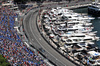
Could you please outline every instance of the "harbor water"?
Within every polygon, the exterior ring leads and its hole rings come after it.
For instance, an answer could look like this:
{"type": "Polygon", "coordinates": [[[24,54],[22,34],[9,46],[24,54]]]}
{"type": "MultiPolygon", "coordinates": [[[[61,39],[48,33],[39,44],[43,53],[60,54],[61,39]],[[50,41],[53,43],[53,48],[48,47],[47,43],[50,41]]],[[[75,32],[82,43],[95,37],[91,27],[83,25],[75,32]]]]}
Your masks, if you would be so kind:
{"type": "MultiPolygon", "coordinates": [[[[97,36],[100,37],[100,17],[94,17],[95,19],[91,21],[93,25],[94,28],[93,31],[97,31],[97,36]]],[[[87,8],[81,8],[79,9],[74,9],[73,11],[78,13],[87,14],[88,10],[87,8]]],[[[96,41],[95,43],[100,49],[100,40],[98,41],[96,41]]],[[[88,14],[88,16],[89,16],[89,15],[88,14]]]]}

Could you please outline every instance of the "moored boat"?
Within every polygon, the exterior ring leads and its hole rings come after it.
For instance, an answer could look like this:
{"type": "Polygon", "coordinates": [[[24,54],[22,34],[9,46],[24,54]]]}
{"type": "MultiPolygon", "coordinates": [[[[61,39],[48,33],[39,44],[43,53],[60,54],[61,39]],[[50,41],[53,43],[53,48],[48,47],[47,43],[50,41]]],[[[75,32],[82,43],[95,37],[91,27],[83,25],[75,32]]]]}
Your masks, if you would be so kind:
{"type": "Polygon", "coordinates": [[[88,14],[89,14],[96,17],[100,17],[100,4],[98,4],[98,0],[95,0],[95,1],[92,5],[88,6],[88,14]]]}
{"type": "Polygon", "coordinates": [[[47,12],[45,15],[42,15],[46,18],[43,19],[43,26],[44,30],[49,37],[55,44],[56,45],[58,46],[59,44],[59,48],[65,52],[65,54],[69,56],[70,57],[72,57],[72,59],[78,61],[76,62],[80,62],[84,64],[82,65],[88,65],[88,61],[89,61],[89,65],[95,65],[99,64],[99,59],[97,64],[96,62],[95,64],[95,60],[94,63],[91,63],[91,62],[88,58],[92,56],[89,54],[89,51],[93,51],[97,52],[98,49],[95,47],[98,47],[94,45],[96,45],[95,42],[95,41],[99,40],[99,37],[96,36],[97,31],[92,32],[92,30],[94,27],[92,25],[91,20],[95,19],[90,17],[89,17],[85,15],[86,16],[77,13],[73,13],[75,12],[69,10],[65,8],[57,7],[59,8],[52,9],[48,11],[47,12]]]}

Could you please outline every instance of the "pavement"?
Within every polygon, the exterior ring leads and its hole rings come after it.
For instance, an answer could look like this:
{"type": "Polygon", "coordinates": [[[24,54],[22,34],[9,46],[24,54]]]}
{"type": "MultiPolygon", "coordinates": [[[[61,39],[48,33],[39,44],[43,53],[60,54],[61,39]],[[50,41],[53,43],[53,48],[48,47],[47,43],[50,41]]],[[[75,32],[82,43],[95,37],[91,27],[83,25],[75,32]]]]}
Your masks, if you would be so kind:
{"type": "Polygon", "coordinates": [[[40,34],[37,28],[36,23],[36,19],[38,14],[39,13],[34,11],[36,10],[31,10],[33,11],[29,11],[31,12],[26,15],[25,16],[23,24],[24,22],[24,29],[27,35],[29,40],[33,46],[34,46],[38,49],[42,47],[45,51],[44,54],[46,55],[47,59],[52,60],[52,62],[53,62],[58,66],[74,66],[76,65],[72,63],[61,55],[57,52],[55,52],[57,51],[53,49],[43,38],[40,34]]]}
{"type": "MultiPolygon", "coordinates": [[[[23,24],[24,26],[24,30],[26,34],[31,45],[32,45],[37,49],[39,50],[41,48],[46,51],[42,53],[46,56],[46,58],[50,60],[58,66],[75,66],[75,64],[74,64],[68,60],[60,54],[49,45],[43,38],[40,34],[38,30],[36,25],[36,21],[38,13],[38,11],[37,13],[36,9],[31,10],[27,15],[25,15],[23,22],[24,20],[23,24]]],[[[48,7],[48,8],[52,8],[53,6],[53,8],[59,6],[59,4],[55,5],[56,4],[52,5],[54,4],[50,5],[47,5],[47,7],[36,8],[38,9],[37,10],[42,9],[46,9],[48,7]]],[[[64,5],[60,5],[62,6],[66,6],[66,4],[62,4],[64,5]]],[[[74,4],[68,4],[71,5],[76,5],[74,4]]]]}

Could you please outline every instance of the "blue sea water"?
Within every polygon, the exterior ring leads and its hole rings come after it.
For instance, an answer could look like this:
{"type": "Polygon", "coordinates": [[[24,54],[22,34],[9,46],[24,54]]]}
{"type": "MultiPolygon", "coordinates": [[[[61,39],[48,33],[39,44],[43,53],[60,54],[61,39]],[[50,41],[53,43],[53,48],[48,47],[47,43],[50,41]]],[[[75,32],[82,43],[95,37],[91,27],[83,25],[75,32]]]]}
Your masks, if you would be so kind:
{"type": "MultiPolygon", "coordinates": [[[[97,36],[100,37],[100,18],[95,18],[95,19],[91,21],[94,27],[93,31],[97,31],[97,36]]],[[[96,42],[96,43],[100,49],[100,40],[96,42]]]]}
{"type": "MultiPolygon", "coordinates": [[[[98,17],[94,17],[95,19],[91,21],[94,27],[93,31],[97,31],[97,36],[100,37],[100,17],[96,18],[98,17]]],[[[82,8],[78,9],[74,9],[73,11],[79,13],[86,13],[87,15],[88,9],[86,8],[82,8]]],[[[98,41],[96,41],[95,43],[100,49],[100,40],[98,41]]]]}

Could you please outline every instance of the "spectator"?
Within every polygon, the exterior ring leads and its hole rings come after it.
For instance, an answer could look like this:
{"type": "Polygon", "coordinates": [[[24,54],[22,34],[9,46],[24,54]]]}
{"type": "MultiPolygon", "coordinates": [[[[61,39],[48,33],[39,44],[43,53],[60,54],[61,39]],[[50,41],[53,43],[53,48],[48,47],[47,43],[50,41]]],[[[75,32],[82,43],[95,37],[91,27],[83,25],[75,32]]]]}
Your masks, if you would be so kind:
{"type": "Polygon", "coordinates": [[[22,41],[20,38],[20,36],[16,33],[18,32],[14,29],[15,23],[15,18],[19,17],[18,16],[18,14],[14,13],[15,12],[11,10],[10,11],[9,6],[3,7],[2,5],[0,12],[0,54],[2,54],[6,59],[7,57],[7,59],[11,65],[16,66],[20,65],[24,66],[22,65],[28,66],[33,65],[31,66],[36,66],[34,65],[39,66],[46,66],[44,65],[48,66],[47,65],[44,61],[39,55],[40,54],[37,54],[33,51],[32,51],[29,49],[27,47],[22,41]]]}

